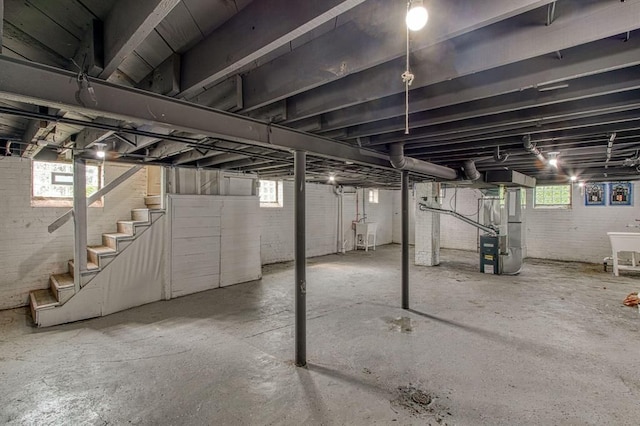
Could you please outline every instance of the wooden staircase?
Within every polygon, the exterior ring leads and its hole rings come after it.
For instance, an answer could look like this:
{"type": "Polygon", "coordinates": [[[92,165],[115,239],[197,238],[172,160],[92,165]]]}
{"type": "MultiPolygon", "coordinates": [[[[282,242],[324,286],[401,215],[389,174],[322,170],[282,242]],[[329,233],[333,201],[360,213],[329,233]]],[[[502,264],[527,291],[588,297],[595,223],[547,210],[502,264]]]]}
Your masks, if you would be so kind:
{"type": "MultiPolygon", "coordinates": [[[[117,222],[117,232],[102,234],[102,245],[87,247],[87,270],[83,272],[80,282],[81,289],[103,270],[137,238],[141,235],[157,220],[165,213],[161,208],[161,201],[160,196],[149,196],[144,198],[147,208],[131,210],[131,220],[122,220],[117,222]]],[[[69,260],[68,265],[68,273],[52,274],[49,279],[50,288],[30,292],[30,306],[32,317],[36,325],[40,325],[39,312],[50,309],[54,309],[64,304],[75,295],[74,276],[74,260],[69,260]]]]}

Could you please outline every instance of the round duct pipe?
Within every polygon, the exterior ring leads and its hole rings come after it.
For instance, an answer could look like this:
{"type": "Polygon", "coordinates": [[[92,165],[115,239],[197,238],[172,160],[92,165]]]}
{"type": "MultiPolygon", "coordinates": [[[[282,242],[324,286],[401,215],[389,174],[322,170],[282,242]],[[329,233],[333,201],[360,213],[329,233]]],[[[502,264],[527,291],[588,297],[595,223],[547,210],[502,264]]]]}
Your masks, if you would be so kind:
{"type": "Polygon", "coordinates": [[[479,171],[477,169],[473,160],[468,160],[464,161],[463,166],[464,173],[467,179],[473,181],[480,179],[481,175],[479,171]]]}
{"type": "Polygon", "coordinates": [[[402,170],[412,171],[442,179],[449,180],[454,180],[458,178],[458,173],[453,169],[424,161],[404,156],[404,144],[401,142],[390,145],[389,155],[389,159],[392,166],[397,169],[402,170]]]}

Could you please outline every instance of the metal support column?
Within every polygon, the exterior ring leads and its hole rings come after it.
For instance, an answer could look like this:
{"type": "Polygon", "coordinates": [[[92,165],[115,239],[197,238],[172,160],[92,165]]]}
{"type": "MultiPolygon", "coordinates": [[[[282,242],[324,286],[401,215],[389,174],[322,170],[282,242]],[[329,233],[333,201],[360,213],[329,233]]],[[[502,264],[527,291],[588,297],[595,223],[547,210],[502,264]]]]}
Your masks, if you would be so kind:
{"type": "Polygon", "coordinates": [[[0,0],[0,54],[2,54],[3,30],[4,9],[4,0],[0,0]]]}
{"type": "Polygon", "coordinates": [[[402,199],[401,205],[402,211],[401,215],[402,231],[402,309],[409,309],[409,176],[408,171],[402,171],[401,195],[402,199]]]}
{"type": "Polygon", "coordinates": [[[294,176],[295,174],[295,245],[295,364],[298,366],[306,366],[306,240],[305,230],[306,218],[305,179],[306,167],[306,151],[295,151],[294,176]]]}
{"type": "Polygon", "coordinates": [[[76,293],[80,290],[82,273],[87,270],[87,210],[86,187],[86,167],[84,159],[75,156],[73,161],[74,167],[73,188],[74,192],[73,205],[74,229],[74,285],[76,293]]]}

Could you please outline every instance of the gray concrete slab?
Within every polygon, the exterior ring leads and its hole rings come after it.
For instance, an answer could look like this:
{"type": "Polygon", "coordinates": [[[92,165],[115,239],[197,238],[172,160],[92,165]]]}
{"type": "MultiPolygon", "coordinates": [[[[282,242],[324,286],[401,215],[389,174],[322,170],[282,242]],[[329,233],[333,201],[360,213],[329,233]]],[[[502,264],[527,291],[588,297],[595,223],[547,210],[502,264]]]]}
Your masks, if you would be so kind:
{"type": "Polygon", "coordinates": [[[213,290],[165,302],[155,303],[97,319],[45,329],[33,329],[26,308],[0,312],[0,424],[142,424],[297,425],[550,424],[637,425],[640,396],[640,316],[637,309],[621,305],[627,293],[640,290],[640,275],[627,274],[617,278],[602,271],[601,265],[529,260],[518,277],[479,274],[476,253],[443,250],[440,267],[411,267],[411,311],[400,310],[400,246],[393,245],[366,252],[353,252],[308,260],[308,370],[293,366],[293,264],[267,265],[262,281],[213,290]]]}

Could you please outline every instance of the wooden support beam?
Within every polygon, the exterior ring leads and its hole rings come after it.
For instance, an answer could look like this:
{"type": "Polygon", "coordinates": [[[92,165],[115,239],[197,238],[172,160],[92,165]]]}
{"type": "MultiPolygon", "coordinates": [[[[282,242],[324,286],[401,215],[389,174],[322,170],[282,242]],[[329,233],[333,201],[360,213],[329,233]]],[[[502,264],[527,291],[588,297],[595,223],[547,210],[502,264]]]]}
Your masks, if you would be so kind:
{"type": "Polygon", "coordinates": [[[79,68],[87,74],[94,77],[99,76],[104,69],[104,29],[102,21],[97,20],[93,20],[84,35],[83,39],[74,56],[73,61],[70,65],[70,69],[74,71],[80,71],[79,68]]]}
{"type": "Polygon", "coordinates": [[[175,96],[180,90],[180,68],[181,60],[180,55],[174,53],[142,80],[137,86],[141,89],[168,96],[175,96]]]}
{"type": "Polygon", "coordinates": [[[119,0],[114,6],[105,21],[104,28],[104,68],[99,77],[105,79],[111,76],[126,57],[135,50],[181,0],[119,0]]]}

